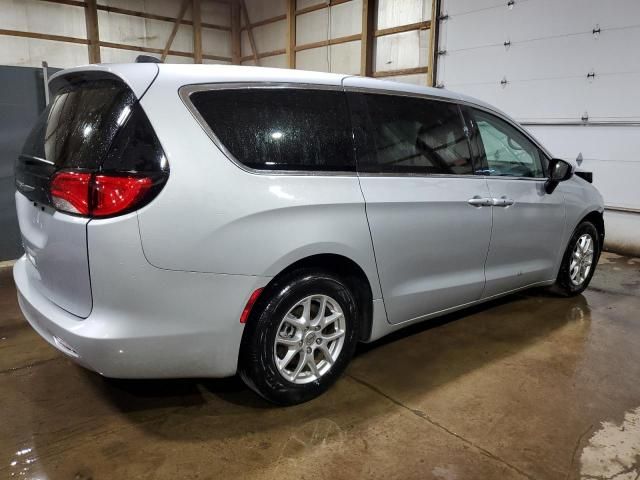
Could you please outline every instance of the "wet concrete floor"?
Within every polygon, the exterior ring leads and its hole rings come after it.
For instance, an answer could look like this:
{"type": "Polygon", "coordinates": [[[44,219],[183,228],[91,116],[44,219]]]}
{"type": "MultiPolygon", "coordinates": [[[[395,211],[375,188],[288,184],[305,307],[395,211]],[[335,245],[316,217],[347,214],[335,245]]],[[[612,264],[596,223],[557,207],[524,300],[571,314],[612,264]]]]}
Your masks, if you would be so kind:
{"type": "Polygon", "coordinates": [[[0,269],[0,478],[93,480],[104,479],[349,479],[353,478],[416,479],[639,479],[640,472],[640,260],[605,253],[589,290],[572,299],[557,298],[543,291],[525,292],[406,330],[373,345],[363,345],[346,374],[327,394],[309,403],[291,408],[271,407],[235,380],[119,381],[104,379],[73,364],[38,337],[27,325],[18,308],[10,268],[0,269]]]}

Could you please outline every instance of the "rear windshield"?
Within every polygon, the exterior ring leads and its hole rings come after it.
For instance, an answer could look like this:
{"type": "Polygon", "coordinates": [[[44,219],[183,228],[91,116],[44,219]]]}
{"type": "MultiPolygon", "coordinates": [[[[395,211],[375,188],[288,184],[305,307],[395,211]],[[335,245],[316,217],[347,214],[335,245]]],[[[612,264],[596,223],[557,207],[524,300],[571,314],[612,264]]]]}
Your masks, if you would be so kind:
{"type": "Polygon", "coordinates": [[[81,81],[68,84],[56,92],[48,106],[42,114],[25,143],[22,156],[53,165],[58,169],[67,168],[95,169],[108,150],[119,127],[126,120],[132,104],[136,101],[132,91],[122,82],[109,79],[81,81]]]}
{"type": "Polygon", "coordinates": [[[22,153],[16,161],[15,179],[17,189],[34,202],[49,204],[49,182],[53,174],[60,170],[75,170],[156,174],[162,175],[168,173],[168,164],[160,143],[144,111],[130,88],[118,78],[102,72],[83,72],[75,75],[68,75],[54,79],[52,100],[42,114],[25,142],[22,153]]]}
{"type": "Polygon", "coordinates": [[[355,162],[351,130],[345,95],[339,91],[286,88],[251,88],[247,89],[216,90],[195,92],[190,97],[193,104],[218,139],[237,161],[250,168],[264,170],[313,171],[355,171],[355,162]]]}

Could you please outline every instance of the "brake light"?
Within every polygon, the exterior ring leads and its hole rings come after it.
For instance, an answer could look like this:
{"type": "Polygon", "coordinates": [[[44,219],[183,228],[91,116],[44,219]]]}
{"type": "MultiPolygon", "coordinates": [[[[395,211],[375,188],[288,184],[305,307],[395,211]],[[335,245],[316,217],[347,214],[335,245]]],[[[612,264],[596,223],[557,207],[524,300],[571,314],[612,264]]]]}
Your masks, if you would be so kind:
{"type": "Polygon", "coordinates": [[[51,198],[56,209],[62,211],[86,216],[99,217],[112,216],[133,209],[153,185],[152,178],[130,175],[117,175],[95,174],[83,172],[63,171],[54,175],[50,185],[51,198]]]}
{"type": "Polygon", "coordinates": [[[96,175],[93,184],[93,195],[92,216],[107,216],[116,214],[128,209],[135,205],[140,198],[146,193],[153,183],[150,177],[117,176],[96,175]]]}
{"type": "Polygon", "coordinates": [[[84,215],[89,215],[89,193],[92,173],[72,172],[68,171],[66,172],[60,172],[53,177],[50,187],[51,198],[56,209],[67,212],[84,215]]]}

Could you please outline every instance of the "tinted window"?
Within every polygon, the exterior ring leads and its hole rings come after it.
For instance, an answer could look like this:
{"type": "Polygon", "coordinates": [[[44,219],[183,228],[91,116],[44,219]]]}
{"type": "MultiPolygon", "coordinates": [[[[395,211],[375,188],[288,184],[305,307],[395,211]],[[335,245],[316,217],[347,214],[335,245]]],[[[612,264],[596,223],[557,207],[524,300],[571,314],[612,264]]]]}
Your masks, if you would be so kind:
{"type": "Polygon", "coordinates": [[[472,112],[482,143],[484,151],[481,160],[487,167],[489,175],[523,177],[544,177],[543,158],[538,149],[526,136],[513,126],[495,116],[479,110],[473,110],[472,112]]]}
{"type": "Polygon", "coordinates": [[[99,80],[74,82],[64,86],[57,91],[27,139],[22,154],[43,159],[59,168],[96,168],[110,146],[113,138],[136,98],[133,93],[124,83],[114,80],[99,80]]]}
{"type": "Polygon", "coordinates": [[[355,171],[355,164],[348,110],[344,93],[326,90],[253,88],[255,89],[217,90],[196,92],[191,95],[191,101],[219,140],[238,161],[250,168],[268,170],[355,171]]]}
{"type": "Polygon", "coordinates": [[[359,167],[360,171],[379,172],[434,174],[469,174],[473,172],[468,142],[459,110],[456,104],[416,98],[378,94],[362,94],[360,100],[366,104],[370,120],[366,137],[364,154],[359,157],[359,167]]]}
{"type": "Polygon", "coordinates": [[[22,153],[16,161],[15,176],[17,188],[30,199],[45,204],[49,203],[49,182],[52,175],[60,169],[100,170],[157,173],[160,180],[168,170],[168,165],[160,144],[143,110],[132,91],[125,83],[113,76],[102,72],[83,72],[59,77],[52,81],[53,96],[50,103],[42,114],[25,142],[22,153]]]}

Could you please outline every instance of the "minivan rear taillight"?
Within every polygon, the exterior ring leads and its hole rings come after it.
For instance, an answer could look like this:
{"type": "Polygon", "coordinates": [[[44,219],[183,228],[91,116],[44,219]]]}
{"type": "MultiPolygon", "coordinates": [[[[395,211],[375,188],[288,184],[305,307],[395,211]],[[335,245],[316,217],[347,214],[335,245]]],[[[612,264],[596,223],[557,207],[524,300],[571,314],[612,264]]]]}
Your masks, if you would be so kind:
{"type": "Polygon", "coordinates": [[[50,185],[50,193],[53,205],[57,209],[61,211],[82,215],[88,215],[90,210],[90,198],[89,193],[92,174],[90,173],[64,171],[55,174],[50,185]]]}
{"type": "Polygon", "coordinates": [[[151,177],[125,174],[96,174],[84,172],[68,171],[60,171],[53,176],[50,186],[50,193],[52,202],[56,209],[69,213],[85,216],[102,217],[118,215],[135,209],[140,203],[154,183],[151,177]]]}

